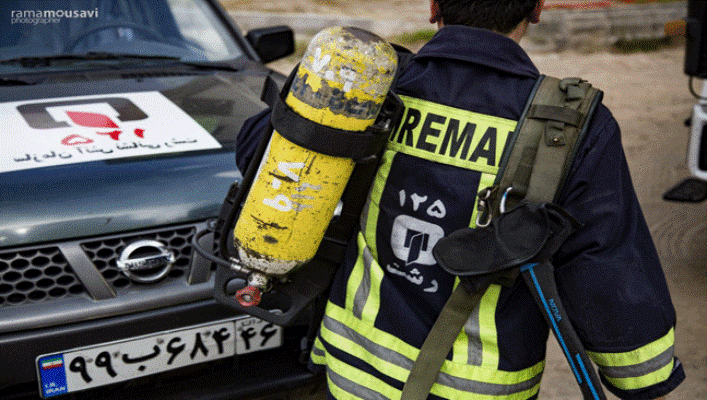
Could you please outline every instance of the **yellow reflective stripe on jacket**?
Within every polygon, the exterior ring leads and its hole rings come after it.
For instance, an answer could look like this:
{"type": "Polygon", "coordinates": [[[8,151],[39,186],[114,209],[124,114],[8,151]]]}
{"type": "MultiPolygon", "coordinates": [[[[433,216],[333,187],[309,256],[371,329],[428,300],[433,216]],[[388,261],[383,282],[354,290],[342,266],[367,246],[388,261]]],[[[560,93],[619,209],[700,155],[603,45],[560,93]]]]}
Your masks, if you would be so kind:
{"type": "Polygon", "coordinates": [[[364,318],[370,321],[375,320],[380,307],[380,285],[384,275],[383,269],[377,268],[372,268],[375,262],[369,249],[366,245],[362,234],[360,232],[357,237],[358,251],[358,257],[347,282],[346,307],[359,319],[364,318]]]}
{"type": "MultiPolygon", "coordinates": [[[[480,366],[483,359],[483,345],[480,336],[480,325],[479,312],[480,307],[475,307],[457,338],[453,344],[452,351],[452,361],[459,363],[466,363],[470,365],[475,365],[480,366]]],[[[460,283],[458,276],[454,283],[454,291],[460,283]]]]}
{"type": "Polygon", "coordinates": [[[352,310],[352,312],[360,318],[362,311],[362,304],[364,306],[370,292],[370,274],[364,266],[363,252],[365,247],[359,246],[356,262],[347,282],[346,297],[346,309],[352,310]]]}
{"type": "MultiPolygon", "coordinates": [[[[345,310],[329,302],[320,335],[324,341],[335,344],[339,348],[373,366],[383,373],[402,382],[406,380],[414,361],[419,353],[418,349],[383,331],[377,329],[368,322],[358,319],[345,310]]],[[[452,399],[467,397],[510,400],[525,399],[533,395],[538,390],[544,361],[526,369],[512,372],[455,363],[446,360],[441,370],[432,392],[441,396],[452,399]]],[[[327,353],[325,363],[337,374],[348,377],[354,377],[357,384],[374,389],[377,379],[357,369],[342,363],[337,369],[332,363],[332,357],[327,353]]]]}
{"type": "Polygon", "coordinates": [[[463,329],[460,333],[453,346],[453,361],[455,362],[497,369],[499,362],[499,355],[495,315],[497,305],[501,290],[501,286],[493,284],[489,287],[480,301],[468,319],[463,329]]]}
{"type": "MultiPolygon", "coordinates": [[[[480,188],[486,188],[494,186],[496,175],[494,174],[483,173],[481,175],[480,182],[478,186],[480,188]]],[[[476,227],[476,221],[478,217],[479,210],[478,203],[479,199],[477,198],[474,205],[471,221],[468,223],[469,227],[474,228],[476,227]]]]}
{"type": "MultiPolygon", "coordinates": [[[[674,357],[669,363],[662,368],[646,375],[638,377],[633,377],[619,378],[611,377],[605,374],[606,379],[613,385],[618,388],[625,390],[630,390],[639,389],[663,382],[670,377],[674,366],[674,357]]],[[[602,371],[604,373],[603,368],[602,371]]]]}
{"type": "Polygon", "coordinates": [[[500,295],[501,289],[500,285],[491,285],[487,290],[478,306],[480,310],[479,314],[480,322],[480,337],[482,344],[483,353],[482,367],[497,369],[499,364],[499,353],[495,318],[496,308],[500,295]]]}
{"type": "Polygon", "coordinates": [[[310,360],[315,364],[321,365],[325,364],[326,354],[322,343],[319,337],[317,337],[312,347],[310,354],[310,360]]]}
{"type": "MultiPolygon", "coordinates": [[[[338,400],[396,400],[400,398],[402,392],[377,378],[369,374],[357,370],[351,371],[348,365],[330,357],[327,360],[327,376],[329,389],[338,400]],[[357,380],[365,382],[364,385],[349,378],[353,373],[357,380]]],[[[435,384],[430,393],[445,398],[459,400],[524,400],[536,394],[539,390],[539,380],[528,390],[500,396],[475,393],[470,391],[461,391],[435,384]]]]}
{"type": "Polygon", "coordinates": [[[377,223],[380,210],[379,205],[393,162],[396,153],[392,151],[386,150],[384,152],[374,180],[371,189],[364,212],[361,217],[361,230],[364,234],[372,256],[377,259],[377,252],[375,236],[377,223]]]}
{"type": "Polygon", "coordinates": [[[611,384],[622,390],[632,390],[644,388],[664,381],[670,377],[674,366],[674,329],[671,329],[665,336],[653,342],[632,351],[617,353],[609,353],[587,352],[591,359],[598,365],[601,372],[611,384]]]}
{"type": "Polygon", "coordinates": [[[340,361],[333,357],[327,357],[327,372],[328,388],[337,400],[384,400],[399,399],[401,395],[400,391],[379,379],[371,375],[352,368],[348,365],[340,361]]]}

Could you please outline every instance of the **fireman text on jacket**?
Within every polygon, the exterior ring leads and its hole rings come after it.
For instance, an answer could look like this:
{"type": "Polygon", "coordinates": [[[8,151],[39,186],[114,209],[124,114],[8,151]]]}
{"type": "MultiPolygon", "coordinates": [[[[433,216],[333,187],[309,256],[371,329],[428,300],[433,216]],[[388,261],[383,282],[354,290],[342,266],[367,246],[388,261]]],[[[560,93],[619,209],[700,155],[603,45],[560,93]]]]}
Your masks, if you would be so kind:
{"type": "Polygon", "coordinates": [[[405,114],[398,128],[391,137],[388,145],[389,149],[426,159],[477,171],[495,174],[507,139],[515,129],[516,121],[482,114],[443,105],[405,96],[400,96],[405,104],[405,114]]]}

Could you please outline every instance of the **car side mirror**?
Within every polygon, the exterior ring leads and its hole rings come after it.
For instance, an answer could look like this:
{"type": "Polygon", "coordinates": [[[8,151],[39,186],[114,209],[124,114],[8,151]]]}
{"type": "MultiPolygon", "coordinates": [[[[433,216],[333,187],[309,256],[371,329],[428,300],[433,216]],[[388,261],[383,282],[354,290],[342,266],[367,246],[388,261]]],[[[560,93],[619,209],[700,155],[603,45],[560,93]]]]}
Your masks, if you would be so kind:
{"type": "Polygon", "coordinates": [[[294,53],[295,49],[294,32],[289,26],[275,26],[272,27],[253,29],[246,34],[246,39],[253,47],[264,63],[283,58],[294,53]]]}

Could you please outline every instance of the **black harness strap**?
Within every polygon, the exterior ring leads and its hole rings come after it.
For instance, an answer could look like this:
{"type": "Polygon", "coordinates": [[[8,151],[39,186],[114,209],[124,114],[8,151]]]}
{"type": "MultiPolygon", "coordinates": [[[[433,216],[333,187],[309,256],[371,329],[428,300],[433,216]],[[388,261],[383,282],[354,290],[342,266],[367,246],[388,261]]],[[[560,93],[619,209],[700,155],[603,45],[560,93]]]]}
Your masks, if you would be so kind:
{"type": "Polygon", "coordinates": [[[364,131],[354,131],[338,129],[319,124],[301,116],[285,103],[279,95],[272,110],[271,122],[275,130],[285,138],[294,143],[315,152],[331,156],[349,158],[358,163],[376,156],[387,140],[387,131],[375,125],[364,131]]]}

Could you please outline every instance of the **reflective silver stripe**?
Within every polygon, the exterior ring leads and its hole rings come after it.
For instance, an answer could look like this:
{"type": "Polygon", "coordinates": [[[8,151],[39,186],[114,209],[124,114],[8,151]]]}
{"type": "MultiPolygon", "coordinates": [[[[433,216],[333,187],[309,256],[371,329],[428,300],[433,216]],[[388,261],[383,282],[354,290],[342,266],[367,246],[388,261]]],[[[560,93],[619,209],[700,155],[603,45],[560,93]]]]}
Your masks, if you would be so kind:
{"type": "Polygon", "coordinates": [[[626,366],[600,366],[600,369],[603,374],[610,378],[631,378],[640,377],[656,371],[668,365],[674,359],[674,346],[670,346],[667,350],[653,358],[642,363],[626,366]]]}
{"type": "Polygon", "coordinates": [[[369,195],[362,211],[360,218],[360,226],[361,232],[367,232],[367,225],[371,204],[371,199],[369,195]]]}
{"type": "Polygon", "coordinates": [[[483,346],[480,335],[480,330],[479,313],[480,307],[476,306],[472,312],[464,327],[465,333],[468,339],[468,355],[467,364],[481,367],[483,359],[483,346]]]}
{"type": "Polygon", "coordinates": [[[377,357],[385,360],[391,363],[408,370],[412,369],[413,360],[399,353],[378,344],[368,339],[349,327],[330,317],[325,316],[323,320],[324,326],[329,330],[352,341],[357,344],[363,347],[370,353],[377,357]]]}
{"type": "Polygon", "coordinates": [[[508,395],[528,390],[541,382],[542,374],[539,374],[532,378],[526,381],[511,385],[482,382],[456,377],[440,372],[437,379],[437,383],[457,389],[461,391],[469,392],[482,395],[508,395]]]}
{"type": "MultiPolygon", "coordinates": [[[[483,382],[457,377],[445,373],[439,372],[437,379],[437,383],[459,390],[477,394],[490,395],[506,395],[528,390],[540,383],[542,376],[540,373],[528,380],[515,384],[499,384],[483,382]]],[[[380,345],[363,336],[351,328],[336,320],[325,315],[323,322],[325,328],[349,340],[366,349],[366,351],[378,358],[385,360],[390,363],[407,370],[411,370],[413,364],[413,360],[393,350],[380,345]]],[[[361,397],[367,399],[370,397],[361,397]]]]}
{"type": "Polygon", "coordinates": [[[361,399],[380,400],[389,400],[387,397],[371,389],[356,383],[332,371],[331,368],[327,367],[327,376],[332,383],[341,389],[361,399]]]}
{"type": "Polygon", "coordinates": [[[363,311],[371,289],[371,267],[373,260],[373,258],[367,246],[363,250],[363,255],[364,273],[360,284],[355,294],[352,312],[354,316],[360,319],[362,318],[363,311]]]}

